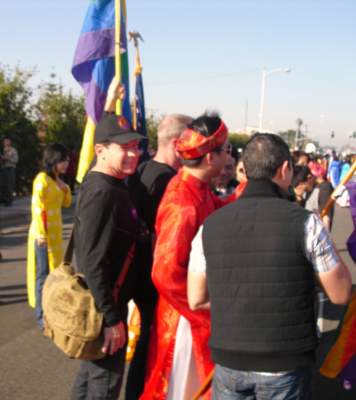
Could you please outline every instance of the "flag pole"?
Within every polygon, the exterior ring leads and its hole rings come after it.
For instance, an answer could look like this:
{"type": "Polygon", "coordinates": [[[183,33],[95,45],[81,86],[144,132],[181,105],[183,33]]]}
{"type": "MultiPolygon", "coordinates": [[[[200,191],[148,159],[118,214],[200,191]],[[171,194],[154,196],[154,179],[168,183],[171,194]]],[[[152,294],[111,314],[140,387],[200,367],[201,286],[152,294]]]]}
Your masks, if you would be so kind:
{"type": "MultiPolygon", "coordinates": [[[[121,0],[115,0],[115,77],[121,81],[121,75],[122,77],[121,70],[121,29],[122,7],[121,0]]],[[[122,115],[122,101],[118,98],[116,105],[116,115],[122,115]]]]}
{"type": "MultiPolygon", "coordinates": [[[[143,41],[143,39],[139,32],[135,31],[131,32],[129,32],[129,40],[133,41],[136,52],[134,75],[136,78],[142,71],[142,67],[140,58],[139,47],[139,39],[143,41]]],[[[137,127],[137,107],[136,96],[134,96],[133,103],[133,115],[132,117],[133,127],[136,131],[137,127]]]]}
{"type": "Polygon", "coordinates": [[[349,170],[339,184],[334,190],[331,195],[325,206],[321,212],[321,217],[323,217],[328,214],[329,211],[335,201],[335,198],[340,189],[340,187],[345,185],[352,177],[354,173],[356,170],[356,160],[352,165],[349,170]]]}
{"type": "Polygon", "coordinates": [[[211,386],[213,378],[214,372],[214,367],[206,378],[202,385],[199,389],[194,395],[193,400],[199,400],[208,390],[211,386]]]}
{"type": "MultiPolygon", "coordinates": [[[[136,56],[134,73],[135,77],[141,73],[142,69],[140,62],[139,50],[139,46],[137,38],[138,37],[134,38],[134,44],[136,51],[136,56]]],[[[133,107],[134,105],[133,122],[133,126],[136,131],[137,129],[137,107],[136,94],[134,97],[134,102],[133,107]]]]}

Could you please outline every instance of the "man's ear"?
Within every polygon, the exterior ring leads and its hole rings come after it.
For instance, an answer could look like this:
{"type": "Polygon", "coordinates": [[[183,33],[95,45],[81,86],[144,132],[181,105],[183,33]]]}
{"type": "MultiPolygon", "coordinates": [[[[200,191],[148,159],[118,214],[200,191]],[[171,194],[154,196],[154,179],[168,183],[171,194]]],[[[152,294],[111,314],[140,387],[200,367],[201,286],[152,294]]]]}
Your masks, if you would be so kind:
{"type": "Polygon", "coordinates": [[[290,173],[291,166],[288,160],[285,160],[280,168],[281,176],[283,180],[287,178],[290,173]]]}
{"type": "Polygon", "coordinates": [[[214,162],[214,157],[215,153],[211,152],[210,152],[205,155],[206,161],[208,165],[212,165],[214,162]]]}
{"type": "Polygon", "coordinates": [[[285,160],[279,168],[278,166],[278,168],[275,175],[273,179],[275,179],[279,181],[284,181],[288,173],[289,169],[289,163],[286,159],[286,162],[285,160]]]}
{"type": "Polygon", "coordinates": [[[100,144],[95,144],[94,147],[94,149],[96,156],[99,156],[102,152],[104,149],[104,145],[99,143],[100,144]]]}

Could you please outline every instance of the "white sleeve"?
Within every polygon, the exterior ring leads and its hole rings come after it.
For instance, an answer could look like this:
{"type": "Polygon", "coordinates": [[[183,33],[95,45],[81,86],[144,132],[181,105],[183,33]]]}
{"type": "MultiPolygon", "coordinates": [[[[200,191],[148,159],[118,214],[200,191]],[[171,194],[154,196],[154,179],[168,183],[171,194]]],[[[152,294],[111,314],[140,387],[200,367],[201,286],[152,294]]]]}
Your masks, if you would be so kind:
{"type": "Polygon", "coordinates": [[[305,254],[308,260],[312,263],[315,273],[321,273],[330,271],[340,263],[340,259],[337,253],[332,240],[330,234],[325,227],[320,217],[314,213],[311,213],[305,224],[305,254]]]}
{"type": "Polygon", "coordinates": [[[189,272],[198,272],[205,273],[206,271],[206,259],[204,254],[202,238],[202,234],[203,226],[201,226],[198,231],[192,242],[192,243],[189,262],[188,269],[189,272]]]}

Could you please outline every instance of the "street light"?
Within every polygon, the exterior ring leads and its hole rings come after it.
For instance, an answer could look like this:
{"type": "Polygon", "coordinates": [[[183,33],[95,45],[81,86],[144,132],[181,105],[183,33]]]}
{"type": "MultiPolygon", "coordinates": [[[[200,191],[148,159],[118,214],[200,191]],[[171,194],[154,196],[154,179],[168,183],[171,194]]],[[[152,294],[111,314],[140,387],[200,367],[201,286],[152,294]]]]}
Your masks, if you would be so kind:
{"type": "Polygon", "coordinates": [[[265,93],[265,89],[266,77],[269,75],[276,73],[282,72],[287,73],[291,72],[291,68],[276,68],[278,69],[268,70],[270,71],[263,70],[262,73],[261,94],[260,104],[259,121],[259,129],[260,133],[262,131],[263,119],[264,103],[265,93]]]}

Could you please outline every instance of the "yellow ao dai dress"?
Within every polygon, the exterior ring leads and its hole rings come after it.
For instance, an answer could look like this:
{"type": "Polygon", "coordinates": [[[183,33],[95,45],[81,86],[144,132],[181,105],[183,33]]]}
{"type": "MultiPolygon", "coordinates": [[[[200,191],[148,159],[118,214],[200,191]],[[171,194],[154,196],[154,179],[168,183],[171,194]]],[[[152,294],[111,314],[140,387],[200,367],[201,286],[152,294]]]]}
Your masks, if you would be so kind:
{"type": "Polygon", "coordinates": [[[35,178],[33,183],[32,202],[31,210],[32,212],[32,218],[29,232],[28,243],[27,272],[27,278],[28,300],[31,307],[35,307],[36,300],[35,295],[36,270],[35,249],[35,239],[44,237],[47,241],[49,268],[50,271],[59,266],[62,260],[63,255],[62,242],[62,222],[61,207],[70,207],[72,201],[70,188],[68,186],[66,192],[60,188],[54,180],[44,172],[40,172],[35,178]]]}

